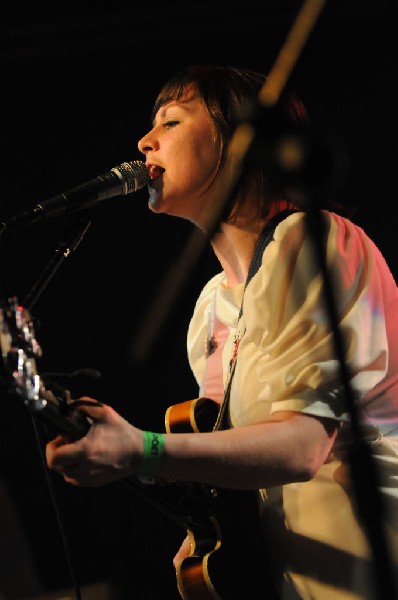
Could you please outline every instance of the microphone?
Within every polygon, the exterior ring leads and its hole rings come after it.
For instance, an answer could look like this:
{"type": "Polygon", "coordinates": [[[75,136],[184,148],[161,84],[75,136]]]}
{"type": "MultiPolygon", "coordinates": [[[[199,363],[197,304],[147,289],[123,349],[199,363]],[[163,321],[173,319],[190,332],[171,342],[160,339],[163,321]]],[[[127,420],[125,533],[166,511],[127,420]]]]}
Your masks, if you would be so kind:
{"type": "Polygon", "coordinates": [[[17,214],[1,224],[2,229],[31,224],[64,214],[71,214],[84,210],[112,197],[129,194],[142,188],[150,182],[150,175],[144,163],[138,160],[125,162],[113,168],[106,173],[68,191],[38,204],[32,208],[17,214]]]}

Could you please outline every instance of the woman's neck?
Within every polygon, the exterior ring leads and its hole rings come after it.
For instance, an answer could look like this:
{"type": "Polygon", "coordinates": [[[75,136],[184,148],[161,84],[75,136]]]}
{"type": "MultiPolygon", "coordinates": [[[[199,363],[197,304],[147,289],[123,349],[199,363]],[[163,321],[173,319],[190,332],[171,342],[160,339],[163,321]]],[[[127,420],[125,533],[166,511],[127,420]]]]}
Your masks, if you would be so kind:
{"type": "Polygon", "coordinates": [[[212,240],[212,248],[220,263],[226,275],[227,283],[227,287],[233,287],[245,281],[247,277],[251,261],[257,241],[266,223],[276,214],[289,207],[288,202],[279,202],[273,205],[267,217],[261,220],[253,220],[247,221],[240,219],[235,223],[221,223],[219,230],[212,240]]]}

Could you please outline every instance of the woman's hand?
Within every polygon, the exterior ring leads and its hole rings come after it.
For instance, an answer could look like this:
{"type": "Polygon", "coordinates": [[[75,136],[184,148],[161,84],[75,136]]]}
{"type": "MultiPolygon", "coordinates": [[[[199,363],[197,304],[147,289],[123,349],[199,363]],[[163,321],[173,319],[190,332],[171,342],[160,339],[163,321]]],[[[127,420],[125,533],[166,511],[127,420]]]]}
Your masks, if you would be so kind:
{"type": "Polygon", "coordinates": [[[107,405],[102,405],[90,398],[84,397],[80,400],[85,403],[77,409],[87,417],[92,424],[87,434],[79,440],[71,442],[67,437],[60,435],[46,444],[46,459],[49,468],[61,474],[67,482],[78,486],[97,487],[128,476],[134,473],[142,458],[143,447],[142,432],[129,423],[111,407],[107,405]]]}
{"type": "Polygon", "coordinates": [[[173,559],[173,564],[176,570],[177,570],[180,565],[184,559],[191,555],[191,542],[189,536],[186,536],[174,558],[173,559]]]}

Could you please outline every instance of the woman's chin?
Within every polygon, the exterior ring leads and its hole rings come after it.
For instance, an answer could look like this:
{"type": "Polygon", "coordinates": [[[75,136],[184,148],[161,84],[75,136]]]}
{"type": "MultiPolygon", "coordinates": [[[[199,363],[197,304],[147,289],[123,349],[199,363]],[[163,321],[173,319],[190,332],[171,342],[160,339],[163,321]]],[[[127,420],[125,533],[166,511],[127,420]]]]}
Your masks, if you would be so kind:
{"type": "Polygon", "coordinates": [[[163,212],[162,207],[162,200],[159,195],[155,190],[150,190],[149,198],[148,202],[148,206],[151,211],[156,213],[163,212]]]}

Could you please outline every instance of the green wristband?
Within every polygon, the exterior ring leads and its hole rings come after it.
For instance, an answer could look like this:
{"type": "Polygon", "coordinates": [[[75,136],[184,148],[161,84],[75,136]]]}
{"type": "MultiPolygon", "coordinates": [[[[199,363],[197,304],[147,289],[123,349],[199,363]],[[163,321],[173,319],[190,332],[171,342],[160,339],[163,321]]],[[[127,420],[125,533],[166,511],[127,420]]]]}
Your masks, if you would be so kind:
{"type": "Polygon", "coordinates": [[[138,474],[155,475],[160,465],[164,451],[164,434],[145,431],[143,433],[143,455],[142,460],[137,471],[138,474]]]}

